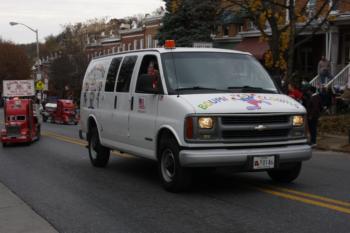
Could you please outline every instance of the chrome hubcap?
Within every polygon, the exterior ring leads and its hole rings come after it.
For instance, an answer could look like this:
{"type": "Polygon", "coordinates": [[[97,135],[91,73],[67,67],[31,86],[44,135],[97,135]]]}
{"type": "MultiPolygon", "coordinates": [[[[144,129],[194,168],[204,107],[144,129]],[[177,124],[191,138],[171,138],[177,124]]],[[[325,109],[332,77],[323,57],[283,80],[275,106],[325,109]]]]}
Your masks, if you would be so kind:
{"type": "Polygon", "coordinates": [[[166,182],[170,182],[172,181],[175,174],[175,159],[174,155],[172,151],[168,149],[167,149],[163,151],[163,152],[161,160],[161,169],[162,175],[164,179],[166,182]]]}
{"type": "Polygon", "coordinates": [[[93,135],[91,139],[89,140],[91,140],[90,145],[90,149],[89,147],[91,156],[94,160],[97,158],[97,153],[96,149],[97,145],[97,140],[95,135],[93,135]]]}

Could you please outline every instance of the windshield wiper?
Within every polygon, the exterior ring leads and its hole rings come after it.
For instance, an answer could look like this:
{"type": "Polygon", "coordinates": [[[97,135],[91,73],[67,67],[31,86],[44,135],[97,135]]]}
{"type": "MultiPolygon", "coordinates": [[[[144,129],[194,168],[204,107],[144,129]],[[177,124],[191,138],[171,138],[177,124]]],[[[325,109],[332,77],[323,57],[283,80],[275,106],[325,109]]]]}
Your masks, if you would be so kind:
{"type": "Polygon", "coordinates": [[[227,92],[227,90],[222,90],[214,88],[207,87],[197,86],[192,86],[194,87],[190,87],[178,88],[174,90],[179,91],[194,90],[210,90],[219,91],[223,91],[227,92]]]}
{"type": "Polygon", "coordinates": [[[277,91],[273,91],[273,90],[266,89],[259,87],[247,86],[247,85],[245,86],[236,86],[228,87],[229,90],[236,89],[238,89],[242,91],[243,92],[251,92],[268,93],[275,93],[276,95],[277,91]]]}

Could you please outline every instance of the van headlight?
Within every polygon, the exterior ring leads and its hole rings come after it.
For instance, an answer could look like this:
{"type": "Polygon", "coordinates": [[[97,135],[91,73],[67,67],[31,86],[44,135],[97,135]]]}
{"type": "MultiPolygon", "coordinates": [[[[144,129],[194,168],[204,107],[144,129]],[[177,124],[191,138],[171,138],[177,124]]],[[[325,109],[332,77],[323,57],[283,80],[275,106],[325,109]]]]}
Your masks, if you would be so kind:
{"type": "Polygon", "coordinates": [[[198,120],[198,124],[199,128],[204,129],[212,129],[214,124],[214,121],[212,117],[199,117],[198,120]]]}
{"type": "Polygon", "coordinates": [[[185,118],[184,136],[185,135],[186,140],[194,142],[206,141],[210,141],[218,139],[219,135],[218,128],[217,119],[216,117],[202,116],[189,116],[185,118]]]}
{"type": "Polygon", "coordinates": [[[293,120],[292,120],[294,128],[295,127],[300,127],[304,126],[304,116],[300,115],[295,115],[297,116],[293,116],[293,120]]]}

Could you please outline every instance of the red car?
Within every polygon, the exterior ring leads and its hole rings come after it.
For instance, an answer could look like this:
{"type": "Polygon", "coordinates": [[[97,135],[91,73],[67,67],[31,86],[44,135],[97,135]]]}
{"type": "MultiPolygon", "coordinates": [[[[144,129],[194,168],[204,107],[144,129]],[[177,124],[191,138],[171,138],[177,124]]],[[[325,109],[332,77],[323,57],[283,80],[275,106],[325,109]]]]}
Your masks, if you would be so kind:
{"type": "Polygon", "coordinates": [[[8,144],[25,143],[29,143],[40,139],[40,122],[39,124],[38,119],[34,114],[33,105],[33,101],[30,99],[23,99],[13,98],[5,102],[4,109],[5,129],[1,129],[1,141],[3,146],[7,146],[8,144]]]}

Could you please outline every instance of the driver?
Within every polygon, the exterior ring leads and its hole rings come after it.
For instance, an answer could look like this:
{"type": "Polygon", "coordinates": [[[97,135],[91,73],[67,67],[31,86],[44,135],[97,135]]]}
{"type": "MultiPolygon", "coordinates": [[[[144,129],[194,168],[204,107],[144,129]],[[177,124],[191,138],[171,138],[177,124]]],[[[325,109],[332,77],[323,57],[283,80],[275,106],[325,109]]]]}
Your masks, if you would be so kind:
{"type": "Polygon", "coordinates": [[[156,66],[156,62],[154,61],[150,61],[150,62],[147,69],[147,74],[153,79],[152,81],[152,85],[153,89],[157,89],[158,85],[158,84],[160,77],[159,71],[156,66]]]}

